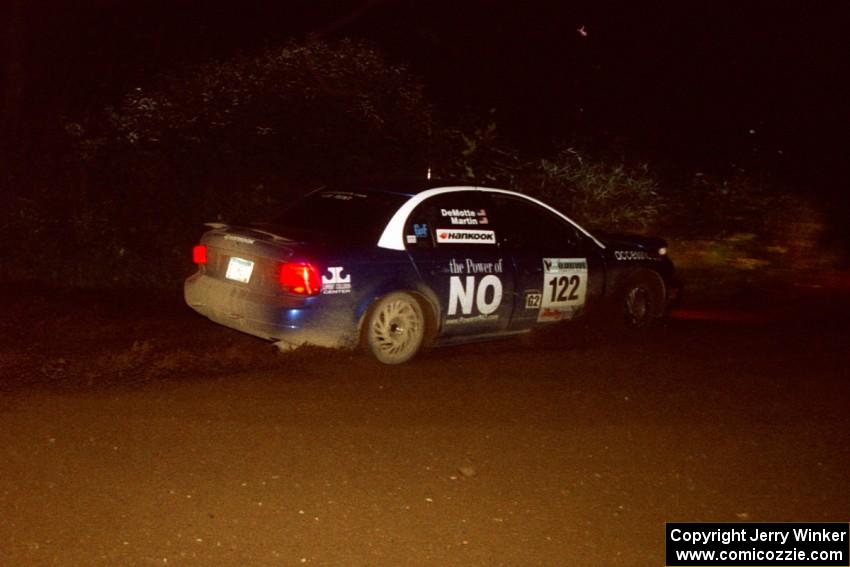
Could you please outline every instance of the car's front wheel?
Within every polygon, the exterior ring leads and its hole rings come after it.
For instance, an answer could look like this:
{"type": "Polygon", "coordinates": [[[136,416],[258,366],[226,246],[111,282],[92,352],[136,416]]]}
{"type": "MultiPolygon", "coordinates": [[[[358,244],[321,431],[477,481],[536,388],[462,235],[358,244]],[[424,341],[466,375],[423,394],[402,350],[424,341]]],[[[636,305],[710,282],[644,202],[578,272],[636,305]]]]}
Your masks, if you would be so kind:
{"type": "Polygon", "coordinates": [[[379,299],[369,312],[364,330],[366,346],[379,362],[386,364],[401,364],[411,359],[422,347],[426,332],[426,320],[420,303],[410,294],[402,292],[393,292],[379,299]]]}
{"type": "Polygon", "coordinates": [[[630,279],[624,287],[620,296],[620,305],[625,322],[633,327],[646,327],[651,325],[663,316],[665,292],[664,284],[660,277],[654,273],[647,271],[638,274],[630,279]]]}

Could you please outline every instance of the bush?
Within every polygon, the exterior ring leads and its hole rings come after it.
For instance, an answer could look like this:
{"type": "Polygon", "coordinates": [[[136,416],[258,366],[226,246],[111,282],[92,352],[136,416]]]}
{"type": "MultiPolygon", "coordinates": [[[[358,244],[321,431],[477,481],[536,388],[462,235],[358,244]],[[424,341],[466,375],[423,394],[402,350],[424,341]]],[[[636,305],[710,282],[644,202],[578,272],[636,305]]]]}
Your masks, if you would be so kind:
{"type": "Polygon", "coordinates": [[[487,126],[473,129],[471,134],[455,132],[453,138],[458,158],[447,167],[454,175],[479,183],[503,186],[538,198],[554,206],[586,226],[607,230],[645,230],[656,222],[666,207],[666,200],[659,189],[658,183],[645,164],[637,168],[631,168],[624,164],[610,164],[600,159],[582,155],[573,148],[562,149],[550,157],[530,160],[522,158],[517,151],[499,144],[495,122],[490,122],[487,126]]]}
{"type": "Polygon", "coordinates": [[[841,252],[834,246],[826,246],[824,240],[828,225],[827,215],[802,193],[798,193],[765,176],[739,171],[725,179],[698,173],[679,193],[671,212],[669,225],[677,237],[691,242],[689,248],[695,252],[701,247],[709,250],[703,257],[689,260],[692,264],[731,267],[764,267],[788,269],[821,269],[839,265],[841,252]]]}
{"type": "Polygon", "coordinates": [[[254,54],[172,71],[154,85],[136,88],[91,120],[65,118],[61,134],[67,143],[50,158],[51,172],[42,174],[32,165],[32,188],[16,192],[0,231],[30,236],[24,243],[17,237],[6,273],[52,280],[72,285],[174,286],[192,268],[186,256],[204,221],[260,218],[321,183],[364,174],[424,171],[433,113],[420,83],[404,66],[388,63],[376,49],[354,41],[294,43],[254,54]]]}
{"type": "Polygon", "coordinates": [[[660,213],[666,206],[656,181],[649,173],[647,164],[635,169],[622,164],[611,165],[603,161],[584,158],[571,148],[567,148],[551,159],[543,159],[530,164],[530,177],[533,184],[526,192],[540,197],[565,211],[581,223],[606,230],[645,230],[657,221],[660,213]]]}

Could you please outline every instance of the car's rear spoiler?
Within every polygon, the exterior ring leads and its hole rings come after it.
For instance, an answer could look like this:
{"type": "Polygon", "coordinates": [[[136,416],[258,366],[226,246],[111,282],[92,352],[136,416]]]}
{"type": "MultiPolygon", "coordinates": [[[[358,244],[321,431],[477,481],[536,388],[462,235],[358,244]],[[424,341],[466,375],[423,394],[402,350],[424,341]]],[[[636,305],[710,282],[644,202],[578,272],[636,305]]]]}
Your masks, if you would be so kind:
{"type": "Polygon", "coordinates": [[[276,242],[293,242],[292,239],[279,235],[272,232],[254,227],[242,227],[230,225],[226,223],[216,222],[208,222],[203,225],[215,230],[231,228],[239,230],[240,228],[244,230],[264,235],[269,237],[276,242]]]}

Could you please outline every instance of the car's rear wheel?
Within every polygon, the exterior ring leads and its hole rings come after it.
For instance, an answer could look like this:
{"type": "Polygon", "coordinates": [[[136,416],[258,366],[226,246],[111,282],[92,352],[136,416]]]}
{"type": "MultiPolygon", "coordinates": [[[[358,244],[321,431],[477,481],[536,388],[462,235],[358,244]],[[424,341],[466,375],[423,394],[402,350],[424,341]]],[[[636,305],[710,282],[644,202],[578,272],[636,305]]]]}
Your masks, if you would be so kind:
{"type": "Polygon", "coordinates": [[[368,348],[377,360],[385,364],[401,364],[411,359],[422,347],[426,333],[426,321],[421,305],[414,296],[403,292],[393,292],[379,299],[370,311],[365,326],[365,341],[368,348]]]}
{"type": "Polygon", "coordinates": [[[664,313],[664,298],[665,294],[663,282],[658,275],[647,271],[638,274],[630,279],[624,287],[620,297],[620,306],[624,321],[629,325],[635,327],[648,327],[657,321],[664,313]]]}

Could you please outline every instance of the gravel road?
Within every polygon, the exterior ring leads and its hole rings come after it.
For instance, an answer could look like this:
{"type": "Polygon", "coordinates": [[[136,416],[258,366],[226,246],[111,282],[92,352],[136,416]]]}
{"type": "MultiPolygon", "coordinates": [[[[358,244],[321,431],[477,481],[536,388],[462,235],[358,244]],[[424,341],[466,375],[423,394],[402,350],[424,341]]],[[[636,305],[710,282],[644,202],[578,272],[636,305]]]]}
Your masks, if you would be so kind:
{"type": "Polygon", "coordinates": [[[747,296],[725,298],[722,305],[690,303],[666,325],[636,336],[578,326],[540,337],[433,350],[405,366],[383,367],[360,355],[311,349],[280,355],[263,342],[213,325],[180,305],[179,298],[9,288],[0,350],[0,565],[400,566],[663,565],[664,521],[849,521],[850,509],[850,382],[847,378],[850,303],[845,289],[786,289],[753,303],[747,296]]]}

